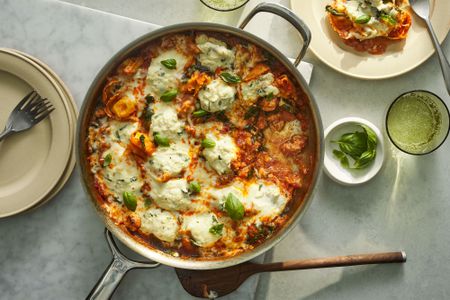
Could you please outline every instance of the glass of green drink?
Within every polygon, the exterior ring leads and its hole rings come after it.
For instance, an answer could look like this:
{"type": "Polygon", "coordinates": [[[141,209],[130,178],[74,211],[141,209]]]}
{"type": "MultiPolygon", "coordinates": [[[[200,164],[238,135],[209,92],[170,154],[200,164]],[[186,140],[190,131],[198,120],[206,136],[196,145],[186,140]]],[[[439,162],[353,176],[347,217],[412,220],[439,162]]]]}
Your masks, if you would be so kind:
{"type": "Polygon", "coordinates": [[[396,147],[402,151],[409,154],[420,155],[427,154],[437,149],[445,140],[449,132],[449,112],[447,107],[443,101],[436,95],[431,92],[420,90],[405,93],[396,98],[389,108],[386,117],[386,127],[389,138],[396,147]]]}

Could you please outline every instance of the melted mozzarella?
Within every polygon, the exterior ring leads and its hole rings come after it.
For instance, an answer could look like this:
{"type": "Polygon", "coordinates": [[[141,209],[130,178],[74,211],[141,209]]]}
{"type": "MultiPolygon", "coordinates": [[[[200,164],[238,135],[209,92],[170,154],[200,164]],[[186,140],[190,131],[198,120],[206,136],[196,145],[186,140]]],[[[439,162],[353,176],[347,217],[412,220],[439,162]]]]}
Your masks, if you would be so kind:
{"type": "Polygon", "coordinates": [[[231,161],[237,157],[237,153],[238,149],[235,144],[233,139],[228,135],[221,135],[217,138],[214,134],[207,134],[206,138],[213,140],[215,142],[215,146],[211,148],[205,148],[202,152],[210,167],[217,171],[220,174],[224,174],[230,171],[231,161]]]}
{"type": "Polygon", "coordinates": [[[241,89],[243,98],[245,101],[258,99],[256,98],[260,97],[264,97],[270,95],[275,96],[279,94],[279,89],[271,84],[274,82],[274,77],[272,73],[268,73],[263,75],[258,78],[247,83],[241,83],[241,89]]]}
{"type": "Polygon", "coordinates": [[[393,3],[385,3],[381,0],[341,0],[337,0],[337,7],[341,10],[346,11],[346,15],[353,21],[362,16],[369,16],[370,20],[366,23],[361,25],[361,30],[357,31],[353,30],[349,31],[348,38],[353,37],[360,40],[369,39],[379,36],[385,36],[389,33],[390,27],[385,23],[380,21],[378,17],[379,13],[381,12],[395,16],[396,12],[393,3]]]}
{"type": "Polygon", "coordinates": [[[244,198],[244,187],[242,183],[237,181],[233,181],[232,185],[222,188],[211,188],[208,192],[215,201],[213,202],[218,208],[223,207],[224,202],[225,202],[227,197],[230,193],[232,194],[240,200],[244,198]]]}
{"type": "Polygon", "coordinates": [[[257,182],[252,184],[248,188],[247,197],[244,198],[244,206],[247,208],[252,208],[259,211],[259,216],[275,216],[280,214],[283,210],[288,200],[282,195],[278,186],[274,184],[261,181],[257,182]]]}
{"type": "Polygon", "coordinates": [[[190,162],[189,149],[189,144],[179,141],[171,144],[169,147],[158,147],[148,162],[150,169],[154,172],[160,175],[165,174],[172,176],[178,175],[180,172],[188,167],[190,162]]]}
{"type": "Polygon", "coordinates": [[[169,90],[177,88],[179,79],[181,78],[184,68],[187,62],[187,58],[183,55],[172,49],[164,52],[157,57],[153,58],[148,70],[146,81],[146,85],[145,90],[146,94],[150,94],[155,97],[158,98],[165,92],[169,90]],[[176,60],[176,69],[169,69],[161,64],[161,60],[174,59],[176,60]]]}
{"type": "Polygon", "coordinates": [[[184,121],[178,119],[176,108],[173,104],[169,104],[160,102],[153,105],[154,114],[151,119],[151,123],[150,128],[151,133],[158,133],[165,137],[171,139],[175,139],[179,137],[183,131],[185,125],[184,121]]]}
{"type": "Polygon", "coordinates": [[[211,227],[218,224],[217,217],[212,213],[204,213],[202,214],[197,214],[189,216],[184,217],[183,226],[182,224],[184,230],[189,230],[196,244],[202,247],[207,247],[212,246],[215,242],[221,238],[221,235],[214,234],[209,231],[211,227]]]}
{"type": "Polygon", "coordinates": [[[179,228],[176,217],[172,213],[156,208],[151,208],[146,211],[140,215],[141,217],[141,225],[140,230],[147,234],[152,234],[161,240],[169,242],[173,242],[177,236],[179,228]]]}
{"type": "Polygon", "coordinates": [[[200,91],[198,95],[202,109],[211,112],[216,112],[228,109],[235,99],[236,90],[234,87],[227,84],[220,79],[215,79],[208,84],[205,88],[200,91]]]}
{"type": "Polygon", "coordinates": [[[114,120],[110,120],[109,122],[105,124],[105,125],[109,127],[110,131],[110,133],[106,135],[105,136],[105,142],[110,144],[114,142],[120,142],[126,145],[129,143],[131,135],[137,130],[138,126],[138,122],[123,122],[114,120]]]}
{"type": "Polygon", "coordinates": [[[175,179],[164,183],[152,182],[151,187],[150,195],[157,205],[162,208],[168,210],[178,210],[183,211],[189,209],[191,202],[189,196],[187,180],[183,179],[175,179]]]}
{"type": "Polygon", "coordinates": [[[213,72],[215,72],[216,68],[221,67],[225,69],[229,68],[233,65],[235,57],[235,51],[227,48],[225,43],[216,39],[207,37],[206,35],[202,34],[196,38],[197,47],[199,48],[201,52],[198,57],[199,62],[204,66],[209,68],[213,72]]]}
{"type": "Polygon", "coordinates": [[[103,174],[104,182],[108,188],[114,195],[115,199],[121,202],[123,201],[123,192],[131,192],[135,194],[141,194],[140,190],[142,186],[142,180],[140,180],[140,175],[135,162],[131,159],[124,155],[125,149],[123,146],[117,143],[112,143],[110,148],[105,152],[103,157],[110,154],[112,159],[110,165],[103,168],[103,174]]]}

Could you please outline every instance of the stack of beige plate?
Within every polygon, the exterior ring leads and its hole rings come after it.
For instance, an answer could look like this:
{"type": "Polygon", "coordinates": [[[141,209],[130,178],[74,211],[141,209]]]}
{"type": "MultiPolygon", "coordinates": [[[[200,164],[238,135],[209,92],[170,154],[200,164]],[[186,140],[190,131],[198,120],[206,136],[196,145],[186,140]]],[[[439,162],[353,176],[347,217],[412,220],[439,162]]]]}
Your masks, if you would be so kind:
{"type": "Polygon", "coordinates": [[[43,98],[48,98],[55,108],[48,118],[26,131],[12,135],[0,142],[0,218],[14,215],[40,206],[55,196],[69,179],[75,165],[74,144],[74,138],[76,129],[77,109],[70,92],[58,76],[47,66],[35,58],[16,50],[0,48],[0,131],[3,130],[10,113],[22,98],[32,90],[37,91],[43,98]]]}

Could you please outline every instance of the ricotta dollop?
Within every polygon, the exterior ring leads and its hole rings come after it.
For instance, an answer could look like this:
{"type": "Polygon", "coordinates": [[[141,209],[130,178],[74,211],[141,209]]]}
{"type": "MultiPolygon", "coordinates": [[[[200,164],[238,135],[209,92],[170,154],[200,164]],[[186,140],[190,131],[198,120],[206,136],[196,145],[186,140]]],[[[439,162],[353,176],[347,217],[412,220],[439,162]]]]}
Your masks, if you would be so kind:
{"type": "Polygon", "coordinates": [[[179,227],[176,217],[172,213],[156,208],[151,208],[141,214],[141,225],[140,229],[143,233],[150,234],[154,235],[161,240],[168,242],[173,242],[176,238],[178,233],[179,227]]]}
{"type": "Polygon", "coordinates": [[[272,73],[268,73],[258,77],[258,78],[247,83],[241,83],[241,90],[243,98],[245,101],[258,99],[256,98],[260,97],[264,97],[270,95],[275,96],[279,94],[279,89],[275,86],[271,84],[274,82],[274,77],[272,73]]]}
{"type": "Polygon", "coordinates": [[[168,210],[178,210],[183,211],[189,209],[191,202],[189,195],[187,180],[183,179],[173,179],[175,180],[170,180],[164,183],[152,182],[151,187],[150,195],[157,205],[162,208],[168,210]]]}
{"type": "Polygon", "coordinates": [[[204,89],[200,90],[198,95],[202,109],[211,112],[216,112],[228,109],[235,100],[236,89],[234,87],[227,84],[220,79],[215,79],[208,84],[204,89]]]}
{"type": "Polygon", "coordinates": [[[233,138],[228,135],[223,134],[218,137],[212,134],[207,134],[206,138],[215,142],[215,146],[211,148],[205,148],[202,152],[210,167],[220,174],[225,174],[231,170],[231,161],[236,159],[238,149],[234,142],[233,138]]]}
{"type": "Polygon", "coordinates": [[[220,234],[215,234],[210,232],[210,228],[218,224],[217,217],[212,213],[202,213],[184,217],[183,225],[183,229],[190,231],[192,237],[196,244],[202,247],[207,247],[211,246],[218,240],[223,236],[220,234]]]}
{"type": "Polygon", "coordinates": [[[189,148],[189,144],[179,141],[171,144],[169,147],[158,147],[151,157],[148,162],[149,166],[149,169],[159,175],[165,174],[169,176],[174,176],[180,174],[180,172],[188,167],[190,163],[189,148]]]}
{"type": "Polygon", "coordinates": [[[235,51],[227,48],[225,43],[214,38],[211,38],[203,34],[196,38],[197,47],[199,48],[201,52],[198,56],[198,59],[201,64],[202,65],[209,68],[213,72],[215,72],[216,68],[221,67],[225,69],[229,68],[233,65],[235,58],[235,51]]]}

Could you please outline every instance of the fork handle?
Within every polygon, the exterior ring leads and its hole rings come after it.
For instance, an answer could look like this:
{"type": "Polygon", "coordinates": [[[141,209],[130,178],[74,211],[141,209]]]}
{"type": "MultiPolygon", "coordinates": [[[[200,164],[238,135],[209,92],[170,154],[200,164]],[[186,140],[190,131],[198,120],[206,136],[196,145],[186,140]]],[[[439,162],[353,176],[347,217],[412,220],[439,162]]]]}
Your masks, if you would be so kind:
{"type": "Polygon", "coordinates": [[[444,78],[444,80],[446,87],[447,91],[450,96],[450,65],[446,58],[444,54],[437,38],[434,31],[431,23],[430,20],[426,19],[425,21],[432,40],[437,53],[444,78]]]}
{"type": "Polygon", "coordinates": [[[0,141],[1,141],[8,136],[14,132],[11,130],[12,129],[7,127],[3,130],[4,131],[0,133],[0,141]]]}

